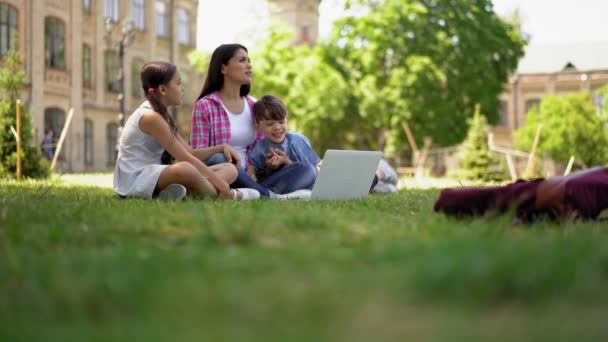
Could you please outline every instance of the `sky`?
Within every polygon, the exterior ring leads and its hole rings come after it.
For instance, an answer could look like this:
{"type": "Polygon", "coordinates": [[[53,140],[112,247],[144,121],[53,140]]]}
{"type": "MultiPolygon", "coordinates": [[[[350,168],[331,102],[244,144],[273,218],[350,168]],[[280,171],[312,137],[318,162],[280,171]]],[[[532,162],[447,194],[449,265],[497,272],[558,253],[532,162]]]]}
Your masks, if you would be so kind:
{"type": "MultiPolygon", "coordinates": [[[[524,30],[531,35],[531,45],[538,45],[562,43],[608,41],[608,22],[605,18],[608,13],[608,0],[493,0],[495,11],[500,15],[506,15],[519,7],[522,16],[524,30]]],[[[264,0],[199,0],[197,35],[197,49],[210,51],[222,43],[237,42],[249,45],[255,41],[262,33],[268,19],[267,8],[264,0]]],[[[320,7],[319,33],[322,38],[329,34],[333,21],[341,16],[344,0],[322,0],[320,7]]]]}

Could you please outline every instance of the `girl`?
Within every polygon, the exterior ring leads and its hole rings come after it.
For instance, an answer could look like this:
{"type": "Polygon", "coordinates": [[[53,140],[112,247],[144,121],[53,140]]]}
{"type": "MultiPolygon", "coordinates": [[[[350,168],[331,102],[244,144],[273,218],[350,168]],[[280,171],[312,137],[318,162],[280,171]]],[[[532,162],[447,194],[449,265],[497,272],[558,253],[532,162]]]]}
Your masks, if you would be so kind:
{"type": "MultiPolygon", "coordinates": [[[[288,174],[278,177],[270,184],[260,185],[247,174],[246,167],[250,164],[248,156],[252,149],[263,137],[263,133],[256,130],[252,108],[255,102],[253,98],[248,95],[250,90],[252,77],[252,68],[247,49],[239,44],[225,44],[220,46],[213,52],[204,86],[192,112],[190,143],[195,148],[203,148],[225,144],[231,145],[238,153],[242,162],[238,168],[238,176],[233,186],[243,186],[257,190],[263,197],[282,198],[280,194],[289,188],[289,183],[293,181],[288,174]]],[[[215,154],[205,162],[208,166],[227,161],[222,154],[215,154]]],[[[284,198],[294,198],[292,195],[284,198]]]]}
{"type": "Polygon", "coordinates": [[[147,100],[128,118],[119,140],[119,151],[114,174],[114,191],[121,196],[146,198],[157,197],[178,200],[183,198],[187,193],[192,196],[210,196],[222,199],[243,199],[242,192],[231,190],[229,186],[237,177],[237,172],[234,166],[228,163],[219,164],[208,167],[201,161],[216,153],[222,153],[228,161],[234,160],[238,166],[240,159],[233,149],[227,145],[218,145],[214,147],[194,150],[188,146],[180,136],[174,121],[167,111],[167,106],[181,105],[182,89],[180,76],[173,64],[162,62],[149,62],[144,65],[141,72],[141,82],[147,100]],[[165,150],[177,160],[174,165],[161,165],[161,157],[165,150]]]}

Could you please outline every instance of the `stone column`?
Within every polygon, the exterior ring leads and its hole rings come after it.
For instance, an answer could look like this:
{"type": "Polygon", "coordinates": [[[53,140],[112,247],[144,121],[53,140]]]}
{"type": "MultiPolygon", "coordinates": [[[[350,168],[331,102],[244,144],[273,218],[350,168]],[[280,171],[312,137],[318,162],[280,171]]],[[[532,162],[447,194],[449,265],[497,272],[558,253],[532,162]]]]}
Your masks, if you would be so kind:
{"type": "Polygon", "coordinates": [[[71,47],[72,54],[71,59],[72,65],[70,69],[70,83],[71,87],[70,102],[74,112],[69,133],[71,143],[65,147],[69,149],[71,171],[80,172],[84,171],[84,114],[83,110],[82,53],[82,23],[83,25],[82,1],[72,1],[72,5],[71,10],[72,14],[70,31],[71,31],[71,47]]]}
{"type": "Polygon", "coordinates": [[[44,85],[45,62],[44,39],[44,19],[45,15],[44,8],[44,2],[34,0],[30,0],[31,16],[31,27],[28,29],[32,32],[31,39],[31,50],[28,51],[27,58],[31,60],[31,73],[30,77],[31,83],[31,100],[29,106],[29,114],[31,115],[35,129],[34,139],[36,144],[43,140],[44,132],[44,85]]]}

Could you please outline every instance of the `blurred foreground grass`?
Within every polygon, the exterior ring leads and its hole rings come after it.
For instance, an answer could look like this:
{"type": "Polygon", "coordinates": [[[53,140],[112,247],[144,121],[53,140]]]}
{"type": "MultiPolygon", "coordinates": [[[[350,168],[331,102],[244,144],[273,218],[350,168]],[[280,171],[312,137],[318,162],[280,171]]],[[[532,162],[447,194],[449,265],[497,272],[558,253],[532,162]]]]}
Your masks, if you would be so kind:
{"type": "Polygon", "coordinates": [[[509,216],[461,220],[452,219],[431,212],[439,190],[414,188],[406,179],[401,184],[406,186],[399,195],[375,196],[360,201],[296,202],[261,201],[240,203],[192,200],[176,203],[116,198],[111,189],[111,174],[99,175],[64,175],[45,182],[0,182],[0,341],[69,341],[302,340],[353,341],[388,340],[605,340],[608,336],[605,318],[608,313],[608,236],[604,222],[589,223],[567,222],[559,225],[542,221],[529,226],[513,226],[509,216]]]}

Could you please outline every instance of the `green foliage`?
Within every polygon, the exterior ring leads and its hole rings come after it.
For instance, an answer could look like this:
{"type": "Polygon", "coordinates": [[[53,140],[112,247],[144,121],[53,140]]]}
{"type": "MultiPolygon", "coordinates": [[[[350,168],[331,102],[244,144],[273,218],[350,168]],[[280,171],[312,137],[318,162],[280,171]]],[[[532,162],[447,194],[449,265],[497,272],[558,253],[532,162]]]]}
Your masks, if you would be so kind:
{"type": "Polygon", "coordinates": [[[459,154],[459,158],[461,171],[459,175],[466,179],[481,180],[489,181],[494,180],[500,180],[504,179],[504,173],[499,171],[498,166],[498,161],[495,155],[490,151],[488,146],[487,119],[480,112],[479,106],[476,106],[475,112],[473,118],[469,120],[469,129],[459,154]]]}
{"type": "MultiPolygon", "coordinates": [[[[22,58],[18,52],[13,51],[9,51],[3,60],[4,67],[0,69],[0,93],[3,95],[0,101],[0,178],[11,177],[15,176],[17,161],[16,141],[10,127],[16,128],[16,100],[19,99],[21,90],[25,87],[25,73],[21,68],[22,62],[22,58]]],[[[41,155],[40,149],[36,143],[32,141],[32,122],[31,118],[27,113],[23,104],[21,109],[22,169],[22,176],[33,178],[46,178],[49,174],[49,164],[41,155]]]]}
{"type": "MultiPolygon", "coordinates": [[[[490,0],[427,1],[403,0],[361,0],[349,2],[349,6],[357,8],[359,14],[344,18],[335,24],[333,33],[324,50],[327,61],[338,69],[352,86],[359,101],[355,106],[357,114],[371,121],[374,129],[389,128],[395,145],[407,146],[405,134],[401,130],[400,122],[406,119],[420,145],[424,136],[429,135],[438,145],[449,145],[461,141],[466,132],[466,121],[473,109],[474,103],[480,103],[483,112],[490,113],[490,123],[497,120],[498,95],[507,79],[509,73],[515,69],[525,44],[516,27],[505,22],[495,14],[490,0]]],[[[376,132],[364,131],[357,134],[376,136],[376,132]]]]}
{"type": "Polygon", "coordinates": [[[589,93],[581,93],[562,96],[550,95],[543,97],[539,107],[534,107],[527,113],[524,125],[514,133],[514,139],[517,147],[528,151],[532,145],[538,125],[542,123],[542,129],[537,150],[540,154],[544,154],[555,161],[566,164],[572,154],[583,168],[608,163],[608,137],[606,133],[607,128],[602,122],[592,101],[589,93]]]}
{"type": "MultiPolygon", "coordinates": [[[[490,114],[491,123],[497,120],[498,95],[507,79],[508,73],[514,70],[522,54],[525,42],[516,26],[507,23],[494,14],[491,0],[441,0],[437,1],[397,0],[363,0],[347,2],[347,8],[358,7],[359,11],[336,22],[331,37],[313,46],[293,46],[293,33],[286,27],[272,22],[266,38],[250,49],[254,73],[252,95],[257,97],[268,93],[281,97],[288,107],[293,127],[310,137],[314,146],[321,151],[326,147],[376,149],[386,136],[389,151],[399,154],[409,152],[407,140],[401,124],[406,119],[420,145],[424,136],[431,136],[435,144],[448,145],[460,142],[466,133],[466,123],[475,103],[480,103],[483,111],[490,114]]],[[[193,62],[200,67],[205,65],[200,59],[193,62]]]]}
{"type": "Polygon", "coordinates": [[[50,181],[0,182],[0,340],[5,341],[428,341],[454,340],[533,341],[606,340],[605,320],[608,313],[608,255],[605,222],[537,223],[529,227],[513,227],[509,217],[466,220],[455,220],[431,211],[439,190],[408,189],[404,193],[353,201],[321,201],[299,202],[256,201],[239,203],[229,201],[189,200],[178,203],[118,198],[111,189],[111,175],[106,176],[107,189],[60,182],[74,174],[50,181]]]}

